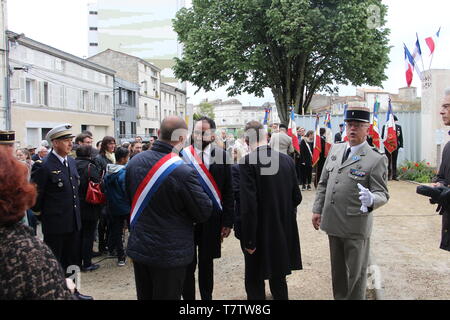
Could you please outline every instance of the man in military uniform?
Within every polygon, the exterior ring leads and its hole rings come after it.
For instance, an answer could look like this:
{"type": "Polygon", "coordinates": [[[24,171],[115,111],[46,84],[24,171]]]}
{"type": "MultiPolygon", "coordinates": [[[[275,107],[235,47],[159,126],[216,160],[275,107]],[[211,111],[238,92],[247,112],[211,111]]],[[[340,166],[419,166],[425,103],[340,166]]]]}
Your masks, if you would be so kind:
{"type": "Polygon", "coordinates": [[[348,142],[334,145],[326,161],[319,183],[313,210],[312,224],[316,230],[320,228],[328,234],[330,247],[333,293],[335,299],[365,299],[368,259],[370,248],[370,239],[373,221],[373,211],[385,204],[389,198],[387,187],[387,158],[370,147],[366,141],[368,133],[370,118],[370,110],[365,107],[349,107],[345,115],[345,120],[347,124],[347,132],[348,142]]]}
{"type": "Polygon", "coordinates": [[[74,159],[68,156],[72,148],[72,140],[74,136],[71,132],[72,125],[66,124],[53,128],[47,135],[47,140],[51,141],[53,148],[44,160],[38,160],[34,166],[32,174],[32,181],[37,184],[38,196],[36,204],[32,211],[40,212],[39,217],[42,223],[42,231],[44,235],[44,242],[51,248],[64,270],[67,270],[68,266],[80,264],[80,238],[79,233],[81,226],[78,193],[79,177],[74,159]]]}

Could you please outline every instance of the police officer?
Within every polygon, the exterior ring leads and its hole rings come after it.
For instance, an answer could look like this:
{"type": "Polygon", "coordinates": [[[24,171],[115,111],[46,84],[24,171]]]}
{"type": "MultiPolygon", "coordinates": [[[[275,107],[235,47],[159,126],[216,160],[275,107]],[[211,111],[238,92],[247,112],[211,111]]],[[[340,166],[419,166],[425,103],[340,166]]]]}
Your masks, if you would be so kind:
{"type": "Polygon", "coordinates": [[[32,181],[37,184],[38,192],[38,198],[33,211],[40,212],[39,217],[42,223],[42,231],[44,235],[44,242],[50,247],[63,268],[67,272],[67,266],[80,265],[80,248],[79,233],[81,226],[78,193],[79,177],[74,159],[68,156],[72,148],[72,140],[74,136],[71,132],[72,125],[68,124],[64,124],[56,127],[47,133],[47,140],[51,141],[53,147],[47,157],[42,160],[37,161],[33,168],[32,177],[32,181]]]}
{"type": "Polygon", "coordinates": [[[368,133],[370,118],[370,110],[365,107],[349,107],[345,115],[348,142],[334,145],[326,161],[319,183],[313,210],[312,224],[316,230],[320,228],[328,234],[330,247],[333,293],[335,299],[365,299],[368,259],[370,248],[370,239],[373,221],[373,211],[385,204],[389,198],[387,187],[387,158],[370,147],[366,141],[368,133]]]}

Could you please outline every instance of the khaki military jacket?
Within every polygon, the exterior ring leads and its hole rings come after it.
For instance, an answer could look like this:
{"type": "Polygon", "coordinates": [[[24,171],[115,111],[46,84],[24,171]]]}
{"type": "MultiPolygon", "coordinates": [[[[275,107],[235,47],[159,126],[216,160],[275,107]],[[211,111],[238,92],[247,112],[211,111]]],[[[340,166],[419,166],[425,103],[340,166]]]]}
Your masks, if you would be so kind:
{"type": "Polygon", "coordinates": [[[371,236],[373,221],[373,211],[387,203],[389,196],[387,186],[388,158],[374,150],[365,142],[356,153],[352,155],[342,164],[342,160],[347,148],[347,143],[337,144],[331,149],[324,166],[320,180],[312,213],[322,214],[320,228],[330,235],[344,238],[357,239],[367,239],[371,236]],[[359,192],[358,183],[367,188],[374,194],[374,204],[367,214],[360,210],[362,204],[359,198],[359,192]]]}

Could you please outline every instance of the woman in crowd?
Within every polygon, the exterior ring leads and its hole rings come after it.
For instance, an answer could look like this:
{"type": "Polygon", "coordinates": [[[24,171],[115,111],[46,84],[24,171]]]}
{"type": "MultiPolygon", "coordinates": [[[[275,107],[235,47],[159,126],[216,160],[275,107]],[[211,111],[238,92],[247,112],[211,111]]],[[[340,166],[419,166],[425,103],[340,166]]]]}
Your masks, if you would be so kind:
{"type": "Polygon", "coordinates": [[[22,149],[18,149],[16,152],[16,158],[20,161],[26,164],[27,167],[30,173],[34,162],[31,160],[31,156],[29,151],[27,149],[23,148],[22,149]]]}
{"type": "Polygon", "coordinates": [[[67,286],[62,269],[52,252],[43,242],[33,235],[31,229],[19,222],[24,216],[26,210],[35,204],[37,192],[35,186],[28,182],[28,169],[24,164],[16,160],[10,153],[0,149],[0,199],[0,300],[30,300],[53,299],[73,299],[73,295],[67,286]]]}
{"type": "Polygon", "coordinates": [[[80,177],[80,184],[78,189],[79,193],[80,207],[82,225],[81,232],[81,245],[82,271],[92,271],[99,268],[99,264],[92,264],[92,259],[93,245],[95,236],[95,232],[101,208],[101,206],[85,202],[89,181],[99,183],[101,179],[100,171],[92,159],[92,147],[88,145],[81,145],[76,151],[76,160],[77,170],[80,177]]]}
{"type": "MultiPolygon", "coordinates": [[[[116,148],[116,142],[114,138],[110,136],[107,136],[103,138],[98,156],[94,160],[97,167],[100,171],[102,176],[106,173],[106,169],[108,164],[115,164],[115,157],[114,153],[116,148]]],[[[99,219],[98,229],[99,247],[99,252],[102,254],[106,254],[108,250],[107,246],[109,233],[108,228],[108,219],[107,210],[106,206],[102,206],[101,213],[99,219]]]]}

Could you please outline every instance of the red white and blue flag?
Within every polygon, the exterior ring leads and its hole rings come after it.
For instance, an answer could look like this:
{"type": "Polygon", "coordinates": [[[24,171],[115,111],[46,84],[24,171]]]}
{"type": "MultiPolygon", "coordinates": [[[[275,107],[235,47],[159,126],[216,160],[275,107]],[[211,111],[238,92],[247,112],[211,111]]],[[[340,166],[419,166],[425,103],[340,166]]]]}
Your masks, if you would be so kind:
{"type": "Polygon", "coordinates": [[[179,156],[174,153],[169,153],[158,161],[151,169],[139,185],[133,199],[131,208],[130,223],[131,227],[135,224],[153,196],[157,191],[161,185],[174,169],[185,163],[179,156]]]}
{"type": "Polygon", "coordinates": [[[405,71],[407,86],[410,87],[413,79],[414,60],[410,54],[409,55],[409,51],[405,44],[404,48],[405,52],[405,71]]]}
{"type": "Polygon", "coordinates": [[[300,153],[299,143],[297,133],[295,118],[294,109],[295,108],[291,107],[290,118],[288,130],[287,134],[291,137],[294,149],[299,153],[300,153]]]}
{"type": "Polygon", "coordinates": [[[380,106],[380,104],[377,100],[374,105],[374,107],[373,118],[372,123],[369,129],[369,135],[372,137],[373,145],[378,149],[382,148],[381,147],[379,129],[379,125],[378,114],[380,106]]]}
{"type": "Polygon", "coordinates": [[[391,101],[389,99],[389,104],[387,118],[387,122],[385,126],[385,130],[384,135],[386,138],[384,142],[385,149],[390,153],[391,153],[396,150],[398,146],[397,143],[397,135],[394,117],[391,101]]]}
{"type": "Polygon", "coordinates": [[[321,136],[320,137],[319,115],[317,115],[316,119],[315,132],[314,145],[312,161],[312,165],[315,166],[318,162],[320,158],[320,155],[322,151],[321,136]]]}
{"type": "Polygon", "coordinates": [[[333,139],[331,121],[331,115],[328,111],[325,116],[325,121],[324,123],[326,131],[325,135],[326,139],[325,150],[325,157],[327,157],[331,148],[333,144],[333,139]]]}
{"type": "Polygon", "coordinates": [[[182,150],[183,159],[189,164],[197,171],[199,180],[204,190],[209,196],[213,203],[214,207],[222,211],[222,196],[220,191],[215,180],[211,174],[197,154],[193,145],[187,147],[182,150]]]}
{"type": "Polygon", "coordinates": [[[269,108],[265,108],[265,115],[263,125],[266,131],[268,130],[268,124],[271,110],[270,106],[269,108]]]}
{"type": "Polygon", "coordinates": [[[430,50],[430,55],[433,55],[440,35],[441,28],[440,27],[438,31],[436,34],[431,37],[426,38],[425,41],[427,45],[430,50]]]}

